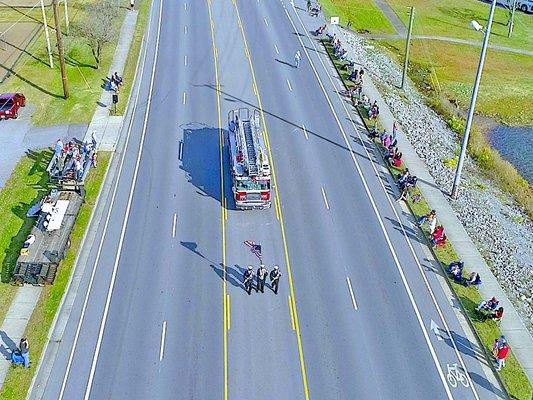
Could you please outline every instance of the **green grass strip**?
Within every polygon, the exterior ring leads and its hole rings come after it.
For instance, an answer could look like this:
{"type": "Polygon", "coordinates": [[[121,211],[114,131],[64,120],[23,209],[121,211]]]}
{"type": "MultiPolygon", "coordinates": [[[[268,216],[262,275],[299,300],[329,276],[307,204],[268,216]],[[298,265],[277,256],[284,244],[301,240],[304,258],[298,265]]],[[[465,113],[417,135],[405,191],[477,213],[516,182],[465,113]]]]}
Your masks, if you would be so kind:
{"type": "MultiPolygon", "coordinates": [[[[482,344],[486,354],[491,354],[493,341],[502,334],[498,326],[493,320],[483,320],[475,309],[482,299],[477,289],[473,287],[468,287],[458,284],[448,277],[447,281],[460,303],[464,313],[468,318],[470,324],[473,328],[478,340],[482,344]]],[[[531,400],[533,393],[532,386],[518,361],[512,351],[512,343],[510,343],[511,351],[506,360],[506,365],[498,374],[500,379],[511,398],[519,400],[531,400]]],[[[459,259],[453,247],[449,241],[444,247],[434,248],[429,244],[429,233],[427,229],[423,229],[425,235],[428,240],[428,245],[441,266],[441,272],[446,276],[445,270],[450,263],[459,259]]],[[[333,47],[326,41],[322,41],[327,52],[346,88],[353,87],[353,83],[347,80],[348,74],[342,67],[344,63],[338,61],[333,54],[333,47]]],[[[420,194],[421,200],[415,203],[409,198],[407,204],[416,219],[428,213],[431,209],[417,187],[413,194],[420,194]]],[[[373,123],[369,120],[365,109],[358,107],[358,111],[367,129],[373,123]]],[[[405,167],[399,169],[386,166],[395,179],[405,167]]],[[[382,144],[375,143],[381,153],[383,149],[382,144]]],[[[378,122],[378,127],[382,126],[378,122]]]]}
{"type": "Polygon", "coordinates": [[[4,319],[11,303],[16,294],[16,287],[10,284],[12,272],[15,266],[21,248],[35,221],[34,218],[27,218],[26,213],[32,205],[43,197],[49,190],[49,179],[46,168],[52,154],[50,150],[38,151],[27,151],[26,155],[19,161],[5,185],[0,191],[0,264],[2,268],[0,288],[0,325],[4,319]]]}
{"type": "Polygon", "coordinates": [[[65,258],[60,265],[53,285],[49,285],[44,287],[36,307],[33,312],[26,328],[25,335],[29,340],[31,348],[31,354],[32,366],[28,370],[20,367],[10,369],[0,392],[0,399],[5,400],[24,400],[32,380],[45,345],[47,341],[50,328],[68,284],[80,246],[107,170],[111,156],[111,152],[99,152],[99,161],[98,168],[91,170],[86,185],[86,196],[77,218],[74,228],[71,234],[71,246],[68,251],[65,258]]]}

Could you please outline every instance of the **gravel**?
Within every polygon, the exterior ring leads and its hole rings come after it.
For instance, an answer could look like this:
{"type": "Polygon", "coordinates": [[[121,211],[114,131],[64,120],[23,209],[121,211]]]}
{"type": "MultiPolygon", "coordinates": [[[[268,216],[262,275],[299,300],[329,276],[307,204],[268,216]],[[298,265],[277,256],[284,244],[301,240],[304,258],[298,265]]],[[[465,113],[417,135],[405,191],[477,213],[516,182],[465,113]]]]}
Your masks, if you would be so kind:
{"type": "MultiPolygon", "coordinates": [[[[449,202],[469,235],[484,257],[498,281],[514,305],[530,332],[533,332],[533,224],[526,214],[513,202],[509,195],[496,188],[491,181],[483,177],[481,171],[468,156],[463,170],[460,199],[449,202]]],[[[355,59],[362,63],[379,89],[396,119],[400,121],[403,129],[419,156],[425,163],[436,183],[443,188],[451,188],[455,171],[445,165],[444,161],[453,159],[459,146],[456,135],[439,115],[426,105],[424,99],[409,81],[404,92],[400,92],[395,86],[401,81],[401,70],[389,57],[377,50],[355,34],[349,34],[348,42],[354,53],[355,59]]]]}

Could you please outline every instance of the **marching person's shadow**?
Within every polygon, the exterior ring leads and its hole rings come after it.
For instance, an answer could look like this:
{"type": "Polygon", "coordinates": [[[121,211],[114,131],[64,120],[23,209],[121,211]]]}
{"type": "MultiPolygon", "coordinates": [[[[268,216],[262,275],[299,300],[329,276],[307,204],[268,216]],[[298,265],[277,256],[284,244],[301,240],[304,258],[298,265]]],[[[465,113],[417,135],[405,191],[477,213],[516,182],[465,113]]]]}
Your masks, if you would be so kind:
{"type": "MultiPolygon", "coordinates": [[[[244,284],[242,283],[245,270],[238,265],[236,263],[234,267],[226,266],[226,278],[227,282],[236,287],[240,288],[245,289],[244,284]]],[[[210,266],[217,274],[221,279],[224,279],[224,271],[223,264],[221,263],[218,265],[211,264],[210,266]]]]}

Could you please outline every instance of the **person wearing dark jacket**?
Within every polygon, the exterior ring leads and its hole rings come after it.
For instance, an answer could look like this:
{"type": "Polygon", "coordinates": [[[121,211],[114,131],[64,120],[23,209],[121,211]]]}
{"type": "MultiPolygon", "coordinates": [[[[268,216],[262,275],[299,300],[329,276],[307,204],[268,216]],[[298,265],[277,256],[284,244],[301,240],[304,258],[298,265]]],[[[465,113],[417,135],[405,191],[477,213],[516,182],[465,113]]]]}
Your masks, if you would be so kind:
{"type": "Polygon", "coordinates": [[[252,288],[254,275],[253,272],[253,267],[250,265],[246,271],[244,273],[243,277],[245,289],[250,296],[252,288]]]}
{"type": "Polygon", "coordinates": [[[261,291],[263,294],[266,280],[268,275],[268,272],[264,265],[260,265],[260,266],[257,271],[256,275],[257,283],[256,288],[256,292],[257,292],[261,291]]]}
{"type": "Polygon", "coordinates": [[[281,273],[278,266],[276,265],[272,271],[270,273],[271,287],[275,294],[277,294],[279,286],[279,282],[282,274],[281,273]]]}

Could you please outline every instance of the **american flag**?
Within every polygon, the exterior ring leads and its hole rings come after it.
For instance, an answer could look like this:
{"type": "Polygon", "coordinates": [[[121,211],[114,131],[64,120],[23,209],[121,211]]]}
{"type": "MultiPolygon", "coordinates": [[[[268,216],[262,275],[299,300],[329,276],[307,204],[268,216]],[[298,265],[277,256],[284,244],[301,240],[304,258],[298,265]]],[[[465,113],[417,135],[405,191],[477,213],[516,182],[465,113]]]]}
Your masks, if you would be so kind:
{"type": "Polygon", "coordinates": [[[261,249],[261,245],[259,244],[255,244],[255,242],[247,240],[248,241],[244,241],[244,244],[249,247],[251,252],[255,254],[261,261],[262,258],[261,249]]]}

